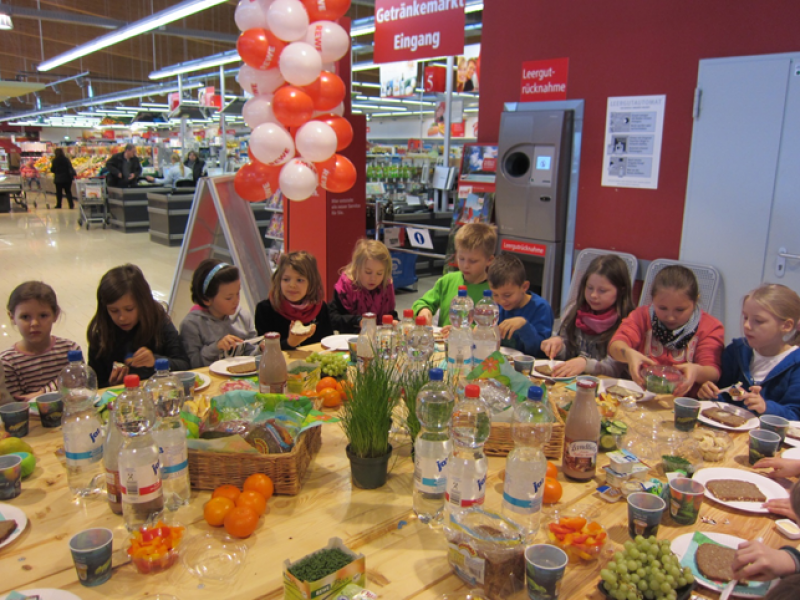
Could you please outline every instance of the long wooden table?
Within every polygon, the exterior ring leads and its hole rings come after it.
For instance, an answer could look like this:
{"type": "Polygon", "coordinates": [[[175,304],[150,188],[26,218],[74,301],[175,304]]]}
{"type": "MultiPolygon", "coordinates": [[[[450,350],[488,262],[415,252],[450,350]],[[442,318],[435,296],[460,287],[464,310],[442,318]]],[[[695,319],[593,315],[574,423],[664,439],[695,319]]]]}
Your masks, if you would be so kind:
{"type": "MultiPolygon", "coordinates": [[[[413,467],[408,437],[393,438],[394,451],[388,483],[378,490],[362,490],[352,487],[343,433],[338,425],[323,425],[323,447],[313,460],[298,496],[274,496],[269,503],[269,510],[256,533],[244,541],[249,549],[245,566],[236,579],[224,585],[202,583],[188,573],[180,563],[160,575],[140,575],[125,554],[128,536],[121,518],[110,512],[104,496],[75,501],[67,489],[66,470],[55,454],[62,445],[61,429],[42,429],[37,420],[33,420],[27,441],[34,448],[38,463],[34,474],[23,482],[21,495],[8,503],[25,511],[30,523],[18,540],[0,550],[0,597],[11,590],[57,588],[70,591],[85,600],[143,598],[157,594],[172,594],[182,599],[283,599],[282,569],[286,558],[295,560],[325,545],[330,537],[340,537],[349,548],[366,556],[368,588],[387,599],[423,599],[460,598],[471,588],[454,576],[446,559],[446,543],[441,529],[421,525],[411,509],[413,467]],[[113,576],[108,583],[90,589],[79,584],[67,544],[73,533],[92,527],[105,527],[114,531],[113,576]]],[[[791,543],[777,532],[773,524],[777,517],[739,512],[705,500],[700,515],[714,519],[718,525],[677,526],[667,518],[658,531],[658,538],[672,539],[693,530],[732,534],[751,540],[760,536],[772,548],[791,543]]],[[[578,484],[559,476],[565,491],[560,505],[566,507],[579,502],[597,506],[614,548],[628,540],[626,502],[606,503],[593,493],[603,479],[602,470],[594,482],[578,484]]],[[[561,593],[563,598],[602,598],[596,588],[602,561],[568,567],[561,593]]],[[[214,530],[203,521],[202,510],[211,493],[193,491],[191,503],[177,512],[176,518],[188,526],[188,536],[214,530]]],[[[506,459],[490,457],[486,502],[487,509],[500,510],[503,485],[500,476],[506,459]]],[[[733,433],[734,447],[723,466],[746,468],[747,433],[733,433]]],[[[642,410],[661,410],[670,415],[668,404],[649,403],[642,410]]],[[[719,595],[699,587],[695,596],[713,599],[719,595]]],[[[211,394],[225,379],[212,374],[211,394]]],[[[599,456],[600,465],[608,463],[604,455],[599,456]]],[[[544,526],[537,541],[544,541],[544,526]]],[[[511,598],[526,598],[522,591],[511,598]]]]}

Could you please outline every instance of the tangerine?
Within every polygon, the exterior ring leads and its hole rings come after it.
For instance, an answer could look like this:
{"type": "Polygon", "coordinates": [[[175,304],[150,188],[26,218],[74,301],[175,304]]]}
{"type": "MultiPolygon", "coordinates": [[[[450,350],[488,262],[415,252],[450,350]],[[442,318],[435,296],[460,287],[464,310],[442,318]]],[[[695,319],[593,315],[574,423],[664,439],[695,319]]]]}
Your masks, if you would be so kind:
{"type": "Polygon", "coordinates": [[[203,512],[205,521],[210,525],[216,527],[222,526],[227,515],[230,512],[235,508],[234,502],[228,498],[224,497],[217,497],[210,500],[205,504],[203,512]]]}
{"type": "Polygon", "coordinates": [[[239,497],[236,502],[236,506],[240,507],[244,506],[253,509],[259,516],[265,513],[267,503],[265,497],[257,491],[244,491],[239,497]]]}
{"type": "Polygon", "coordinates": [[[242,538],[247,538],[254,532],[258,525],[259,515],[251,508],[243,506],[234,508],[228,512],[224,519],[224,527],[226,532],[233,537],[242,538]]]}
{"type": "Polygon", "coordinates": [[[332,388],[325,388],[320,391],[318,395],[322,400],[323,407],[328,408],[337,408],[342,402],[342,394],[339,390],[332,388]]]}
{"type": "Polygon", "coordinates": [[[249,476],[245,481],[243,487],[244,491],[255,491],[259,493],[268,501],[274,493],[274,484],[270,477],[265,474],[258,473],[249,476]]]}
{"type": "Polygon", "coordinates": [[[550,477],[546,477],[543,498],[543,503],[548,504],[556,503],[561,499],[563,492],[561,484],[555,479],[550,477]]]}
{"type": "Polygon", "coordinates": [[[238,497],[241,493],[241,490],[235,486],[230,484],[226,484],[220,486],[216,488],[212,494],[212,498],[224,497],[229,499],[235,503],[238,497]]]}
{"type": "Polygon", "coordinates": [[[324,389],[334,389],[341,392],[342,390],[341,384],[334,378],[329,376],[325,376],[327,377],[322,378],[316,386],[316,392],[319,393],[324,389]]]}
{"type": "Polygon", "coordinates": [[[547,461],[546,477],[556,479],[558,474],[558,469],[554,463],[547,461]]]}

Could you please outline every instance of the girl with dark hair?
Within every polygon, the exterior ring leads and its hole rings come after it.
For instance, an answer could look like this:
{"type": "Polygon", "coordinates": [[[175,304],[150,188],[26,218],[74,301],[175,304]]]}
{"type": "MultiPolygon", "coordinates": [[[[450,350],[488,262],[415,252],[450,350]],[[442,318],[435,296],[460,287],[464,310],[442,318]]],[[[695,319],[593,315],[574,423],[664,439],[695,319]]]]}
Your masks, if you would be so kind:
{"type": "Polygon", "coordinates": [[[51,164],[51,171],[54,175],[54,182],[56,190],[56,209],[61,209],[63,195],[66,194],[67,199],[70,209],[74,208],[74,202],[71,189],[72,184],[76,174],[74,167],[62,148],[56,147],[54,150],[54,157],[51,164]]]}

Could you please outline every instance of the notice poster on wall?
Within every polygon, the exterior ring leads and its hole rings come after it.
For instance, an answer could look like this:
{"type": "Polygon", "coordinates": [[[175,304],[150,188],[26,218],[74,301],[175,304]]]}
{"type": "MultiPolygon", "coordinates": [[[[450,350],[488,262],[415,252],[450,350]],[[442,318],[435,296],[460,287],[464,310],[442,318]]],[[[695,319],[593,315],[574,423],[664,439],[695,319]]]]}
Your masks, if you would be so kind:
{"type": "Polygon", "coordinates": [[[418,61],[402,61],[398,62],[381,64],[379,69],[381,90],[380,91],[380,96],[398,98],[409,97],[414,95],[414,91],[417,86],[418,61]]]}
{"type": "Polygon", "coordinates": [[[654,96],[614,97],[608,98],[604,147],[604,159],[601,186],[651,189],[657,189],[662,141],[665,103],[666,95],[654,96]]]}

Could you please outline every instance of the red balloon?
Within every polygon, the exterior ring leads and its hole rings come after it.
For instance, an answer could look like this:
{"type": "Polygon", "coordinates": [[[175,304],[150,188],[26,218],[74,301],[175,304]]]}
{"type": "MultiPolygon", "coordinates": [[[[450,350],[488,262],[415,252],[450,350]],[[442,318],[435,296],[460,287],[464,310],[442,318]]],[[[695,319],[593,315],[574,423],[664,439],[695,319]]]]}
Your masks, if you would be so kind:
{"type": "Polygon", "coordinates": [[[313,117],[314,107],[313,101],[309,95],[301,89],[293,86],[285,86],[280,88],[275,92],[272,103],[273,113],[280,123],[286,127],[298,127],[308,121],[313,117]]]}
{"type": "Polygon", "coordinates": [[[342,193],[352,188],[355,183],[357,175],[356,170],[353,164],[350,160],[339,154],[335,154],[331,159],[315,165],[317,169],[320,186],[328,191],[336,193],[342,193]]]}
{"type": "Polygon", "coordinates": [[[319,77],[312,83],[302,88],[312,99],[315,111],[322,111],[331,110],[343,102],[345,95],[345,86],[343,81],[338,75],[326,71],[322,71],[319,77]]]}
{"type": "Polygon", "coordinates": [[[278,67],[279,56],[287,44],[279,39],[270,31],[260,28],[255,28],[242,32],[237,41],[237,51],[246,64],[256,69],[265,70],[278,67]]]}
{"type": "Polygon", "coordinates": [[[335,21],[345,15],[351,5],[351,0],[302,0],[302,3],[305,7],[309,17],[309,21],[312,22],[323,20],[335,21]]]}
{"type": "Polygon", "coordinates": [[[332,127],[337,137],[337,152],[341,151],[348,147],[352,141],[354,134],[352,126],[346,119],[332,113],[318,116],[313,119],[321,121],[332,127]]]}
{"type": "Polygon", "coordinates": [[[246,163],[235,175],[234,180],[234,187],[237,194],[245,200],[249,202],[260,202],[272,196],[278,189],[278,182],[281,166],[277,167],[271,167],[258,162],[246,163]]]}

